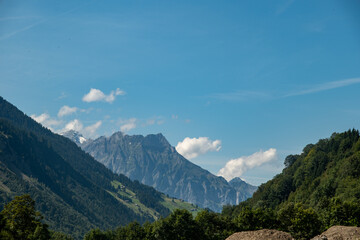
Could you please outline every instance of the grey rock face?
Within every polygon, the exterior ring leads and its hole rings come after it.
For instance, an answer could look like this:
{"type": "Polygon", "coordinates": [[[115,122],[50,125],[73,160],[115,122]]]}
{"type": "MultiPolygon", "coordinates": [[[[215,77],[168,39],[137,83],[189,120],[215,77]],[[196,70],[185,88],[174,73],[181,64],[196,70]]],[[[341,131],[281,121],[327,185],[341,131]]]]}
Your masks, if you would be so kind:
{"type": "Polygon", "coordinates": [[[149,185],[162,192],[169,195],[198,205],[203,208],[208,208],[214,211],[220,212],[223,205],[230,204],[234,204],[251,196],[253,191],[247,193],[246,183],[243,182],[244,187],[238,188],[231,186],[224,178],[216,176],[189,161],[179,154],[168,142],[162,134],[143,136],[139,135],[129,136],[118,132],[109,137],[101,137],[95,140],[84,142],[81,146],[83,150],[87,152],[114,172],[123,174],[134,180],[137,180],[144,184],[149,185]]]}

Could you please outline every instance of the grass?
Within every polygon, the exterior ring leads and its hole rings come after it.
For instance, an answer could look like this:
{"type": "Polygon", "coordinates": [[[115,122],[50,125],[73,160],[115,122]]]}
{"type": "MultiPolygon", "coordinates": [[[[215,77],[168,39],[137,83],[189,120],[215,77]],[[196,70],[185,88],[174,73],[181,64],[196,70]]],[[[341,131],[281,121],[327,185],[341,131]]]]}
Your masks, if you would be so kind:
{"type": "MultiPolygon", "coordinates": [[[[112,185],[118,192],[112,192],[108,191],[112,196],[125,205],[131,209],[136,213],[140,215],[144,215],[151,216],[155,220],[160,219],[160,214],[153,209],[147,207],[138,200],[135,193],[128,189],[118,181],[112,181],[112,185]]],[[[195,217],[202,209],[195,205],[184,201],[179,199],[168,197],[164,194],[162,194],[163,201],[160,203],[167,208],[172,212],[176,209],[185,209],[192,213],[195,217]]]]}
{"type": "Polygon", "coordinates": [[[169,209],[173,212],[174,210],[179,209],[185,209],[192,213],[194,217],[202,210],[201,208],[195,205],[184,201],[179,199],[173,198],[168,197],[164,195],[163,199],[165,200],[161,203],[161,204],[169,209]]]}
{"type": "Polygon", "coordinates": [[[113,180],[112,185],[117,189],[117,193],[108,191],[113,196],[119,201],[131,209],[136,213],[140,215],[146,215],[150,216],[154,219],[156,220],[160,218],[160,214],[155,211],[154,209],[150,208],[147,207],[138,200],[135,193],[128,189],[119,182],[113,180]]]}

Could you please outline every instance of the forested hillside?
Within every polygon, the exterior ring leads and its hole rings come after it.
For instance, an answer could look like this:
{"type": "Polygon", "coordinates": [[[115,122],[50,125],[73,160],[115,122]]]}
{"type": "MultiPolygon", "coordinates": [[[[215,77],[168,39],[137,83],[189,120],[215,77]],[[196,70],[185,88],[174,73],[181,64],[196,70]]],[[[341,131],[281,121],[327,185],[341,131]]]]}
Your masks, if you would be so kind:
{"type": "Polygon", "coordinates": [[[46,221],[52,229],[69,233],[76,237],[81,236],[91,228],[98,227],[105,229],[123,225],[135,220],[140,222],[151,221],[167,215],[177,206],[189,209],[193,209],[197,207],[167,197],[152,188],[131,180],[122,175],[116,175],[83,151],[72,141],[62,136],[53,133],[31,119],[5,100],[0,97],[0,202],[2,206],[18,195],[28,193],[36,202],[37,209],[44,215],[46,221]]]}
{"type": "Polygon", "coordinates": [[[291,232],[293,236],[302,239],[307,239],[334,225],[360,226],[360,140],[359,131],[354,129],[341,133],[335,133],[329,138],[320,140],[315,144],[308,144],[300,155],[290,155],[284,160],[285,167],[282,172],[266,183],[261,185],[250,199],[235,206],[227,206],[223,208],[222,216],[231,218],[236,223],[246,230],[250,230],[266,228],[273,228],[291,232]]]}
{"type": "Polygon", "coordinates": [[[321,140],[314,144],[310,144],[305,147],[302,154],[298,155],[290,155],[284,160],[285,167],[283,172],[270,181],[260,186],[253,196],[248,202],[252,207],[265,207],[276,208],[284,204],[291,202],[295,203],[300,202],[316,209],[321,208],[329,204],[336,199],[343,201],[351,201],[358,202],[360,198],[360,142],[358,130],[351,130],[338,134],[334,133],[330,138],[321,140]]]}

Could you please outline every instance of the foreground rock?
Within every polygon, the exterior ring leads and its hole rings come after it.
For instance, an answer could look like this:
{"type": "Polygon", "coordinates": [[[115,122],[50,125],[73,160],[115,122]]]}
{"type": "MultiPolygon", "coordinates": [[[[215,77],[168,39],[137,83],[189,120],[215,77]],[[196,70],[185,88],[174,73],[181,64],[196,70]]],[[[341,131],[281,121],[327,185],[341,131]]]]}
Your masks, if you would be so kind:
{"type": "Polygon", "coordinates": [[[235,233],[230,236],[226,240],[274,240],[294,240],[294,238],[288,233],[276,230],[262,229],[264,230],[251,231],[247,231],[235,233]]]}
{"type": "Polygon", "coordinates": [[[360,227],[339,226],[333,226],[318,236],[315,237],[311,240],[356,240],[360,239],[360,227]]]}

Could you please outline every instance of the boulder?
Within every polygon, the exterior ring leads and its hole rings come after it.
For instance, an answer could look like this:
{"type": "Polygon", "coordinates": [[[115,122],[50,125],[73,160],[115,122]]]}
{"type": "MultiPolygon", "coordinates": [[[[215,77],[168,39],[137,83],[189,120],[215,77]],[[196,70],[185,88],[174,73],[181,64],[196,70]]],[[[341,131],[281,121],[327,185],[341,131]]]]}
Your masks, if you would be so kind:
{"type": "Polygon", "coordinates": [[[333,226],[326,231],[319,235],[311,239],[312,240],[359,240],[360,238],[360,227],[342,226],[333,226]]]}
{"type": "Polygon", "coordinates": [[[250,231],[246,231],[235,233],[228,237],[226,240],[276,240],[294,240],[294,238],[288,233],[276,230],[266,229],[262,229],[264,230],[250,231]]]}

